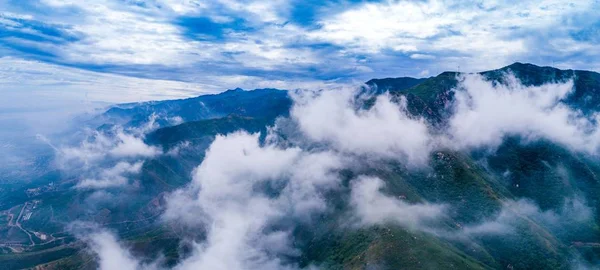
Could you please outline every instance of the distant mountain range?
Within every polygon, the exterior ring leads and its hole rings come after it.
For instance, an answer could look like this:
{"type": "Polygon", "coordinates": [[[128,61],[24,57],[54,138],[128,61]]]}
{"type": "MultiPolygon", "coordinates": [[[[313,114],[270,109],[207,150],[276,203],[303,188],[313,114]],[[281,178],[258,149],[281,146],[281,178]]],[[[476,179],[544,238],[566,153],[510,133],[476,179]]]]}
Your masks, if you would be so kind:
{"type": "MultiPolygon", "coordinates": [[[[95,123],[105,124],[106,122],[135,125],[145,121],[153,114],[159,115],[163,118],[176,117],[181,117],[183,122],[217,118],[233,114],[241,116],[267,119],[287,115],[292,102],[285,90],[273,89],[257,89],[249,91],[238,88],[233,90],[228,90],[222,93],[178,100],[157,101],[116,105],[105,112],[95,123]]],[[[409,108],[413,114],[425,116],[432,121],[440,121],[449,114],[444,111],[444,104],[452,100],[452,90],[458,82],[457,77],[462,73],[454,72],[445,72],[431,78],[415,78],[407,77],[376,79],[368,80],[365,85],[372,89],[371,93],[378,94],[388,92],[396,96],[406,96],[410,104],[409,108]]],[[[564,102],[585,112],[597,109],[600,104],[600,73],[580,70],[563,70],[551,67],[543,67],[518,62],[499,69],[478,73],[489,80],[504,84],[504,75],[508,73],[512,74],[526,86],[538,86],[545,83],[556,82],[564,82],[573,78],[575,90],[564,102]]],[[[162,125],[169,125],[164,119],[162,125]]]]}
{"type": "Polygon", "coordinates": [[[286,91],[275,89],[258,89],[251,91],[246,91],[239,88],[232,90],[228,90],[222,93],[213,95],[205,95],[193,98],[177,100],[158,101],[118,105],[109,109],[98,118],[94,119],[94,123],[118,123],[132,126],[147,121],[149,117],[153,114],[160,116],[161,125],[170,125],[163,119],[167,119],[175,117],[180,118],[180,121],[185,122],[217,118],[234,114],[242,116],[258,118],[274,118],[278,116],[286,114],[291,106],[292,102],[288,96],[286,91]]]}
{"type": "MultiPolygon", "coordinates": [[[[335,210],[318,215],[314,223],[299,225],[293,233],[296,247],[301,255],[296,258],[299,267],[317,266],[327,269],[568,269],[586,265],[600,265],[600,159],[593,155],[576,152],[544,138],[526,144],[517,135],[506,137],[500,146],[491,153],[481,150],[466,151],[443,148],[431,152],[427,169],[414,169],[395,160],[366,164],[362,167],[341,171],[344,188],[328,197],[335,210]],[[348,191],[351,178],[361,174],[377,176],[386,183],[386,194],[412,203],[427,202],[451,205],[453,210],[440,224],[445,231],[457,231],[486,220],[491,216],[508,215],[517,231],[507,235],[480,235],[475,232],[467,238],[445,237],[439,234],[413,230],[393,223],[362,227],[342,226],[347,211],[348,191]],[[534,216],[518,209],[505,214],[506,202],[523,200],[538,206],[534,216]],[[567,212],[583,207],[591,209],[591,218],[584,219],[567,212]]],[[[167,153],[177,150],[174,154],[147,158],[141,169],[137,191],[120,191],[129,196],[127,200],[104,206],[91,212],[84,209],[86,192],[70,188],[53,187],[53,192],[31,196],[4,195],[0,200],[11,202],[4,207],[15,207],[27,201],[42,200],[40,211],[46,211],[48,217],[23,223],[27,227],[59,236],[62,228],[51,221],[58,216],[66,221],[81,219],[97,220],[114,230],[133,247],[136,253],[153,257],[163,253],[169,265],[173,265],[181,258],[179,241],[186,228],[154,223],[164,207],[164,195],[191,182],[192,171],[199,165],[215,136],[241,130],[266,134],[266,129],[280,118],[288,117],[293,101],[288,91],[274,89],[233,90],[186,99],[116,105],[87,123],[100,131],[116,125],[135,127],[143,124],[157,114],[157,128],[144,136],[144,142],[167,153]],[[143,222],[121,223],[132,218],[143,222]]],[[[420,79],[405,77],[368,80],[363,87],[370,94],[378,95],[388,92],[394,102],[406,99],[408,112],[414,117],[423,117],[433,129],[443,129],[452,115],[452,104],[461,73],[445,72],[433,77],[420,79]]],[[[515,63],[504,68],[478,73],[487,80],[497,84],[508,84],[506,74],[512,74],[526,87],[573,80],[574,90],[562,102],[588,116],[600,111],[600,74],[592,71],[566,70],[520,63],[515,63]]],[[[83,251],[82,243],[66,237],[62,242],[31,248],[17,254],[4,246],[0,255],[0,264],[13,268],[27,268],[41,265],[49,269],[94,268],[93,257],[83,251]]],[[[64,182],[60,175],[54,175],[53,182],[64,182]]],[[[368,107],[374,99],[366,98],[364,105],[368,107]]]]}

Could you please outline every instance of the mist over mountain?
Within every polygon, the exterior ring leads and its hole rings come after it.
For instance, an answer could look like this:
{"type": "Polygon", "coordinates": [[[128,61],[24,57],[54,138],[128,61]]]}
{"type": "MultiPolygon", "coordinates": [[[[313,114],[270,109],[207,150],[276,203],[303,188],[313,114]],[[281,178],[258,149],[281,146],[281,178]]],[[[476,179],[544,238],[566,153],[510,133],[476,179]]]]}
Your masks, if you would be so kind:
{"type": "Polygon", "coordinates": [[[600,73],[580,70],[565,70],[516,62],[500,69],[475,73],[445,72],[422,80],[408,77],[373,79],[360,86],[302,90],[238,89],[186,99],[120,104],[78,120],[76,129],[35,139],[43,148],[21,150],[38,158],[13,161],[10,168],[33,168],[14,170],[0,188],[0,215],[6,222],[0,225],[0,265],[8,269],[283,269],[592,269],[600,264],[600,73]]]}

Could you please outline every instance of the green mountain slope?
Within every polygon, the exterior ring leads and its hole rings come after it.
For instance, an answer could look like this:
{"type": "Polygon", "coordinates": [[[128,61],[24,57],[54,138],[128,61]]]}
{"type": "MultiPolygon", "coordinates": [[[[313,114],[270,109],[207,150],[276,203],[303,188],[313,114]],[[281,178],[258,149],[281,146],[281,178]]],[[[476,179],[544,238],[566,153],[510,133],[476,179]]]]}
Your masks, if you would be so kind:
{"type": "MultiPolygon", "coordinates": [[[[591,264],[600,264],[600,162],[597,157],[574,152],[559,145],[543,140],[526,143],[519,137],[509,137],[492,153],[484,150],[464,151],[440,149],[431,153],[428,167],[415,169],[393,160],[380,160],[340,171],[340,177],[344,180],[339,188],[325,195],[332,210],[311,217],[314,222],[298,224],[292,233],[300,255],[288,258],[301,267],[317,266],[326,269],[568,269],[573,267],[573,260],[582,259],[591,264]],[[377,225],[348,226],[350,182],[357,175],[377,176],[385,182],[384,194],[413,203],[426,202],[448,205],[448,214],[425,230],[408,228],[391,222],[377,225]],[[505,222],[514,230],[509,233],[465,233],[466,229],[486,222],[494,226],[505,222]],[[513,201],[518,208],[505,207],[513,201]],[[530,209],[532,204],[540,209],[530,209]]],[[[185,254],[186,246],[179,241],[192,233],[177,224],[164,224],[158,219],[165,207],[165,194],[190,183],[193,169],[200,164],[209,145],[218,134],[228,134],[241,129],[252,133],[259,132],[264,136],[267,126],[272,125],[277,117],[287,117],[292,102],[285,91],[267,89],[256,92],[236,90],[214,95],[179,101],[133,104],[110,110],[103,117],[113,118],[126,117],[129,124],[136,125],[153,113],[182,117],[185,122],[177,125],[167,124],[145,136],[145,142],[161,148],[167,154],[145,160],[137,183],[139,189],[118,191],[113,204],[86,211],[86,199],[90,192],[81,192],[64,186],[49,193],[32,197],[10,195],[10,205],[18,205],[33,199],[43,200],[44,215],[25,227],[42,231],[52,227],[52,232],[60,236],[61,228],[54,220],[94,220],[115,231],[135,253],[148,259],[163,255],[169,265],[173,265],[185,254]]],[[[441,127],[452,114],[453,89],[458,83],[456,72],[445,72],[437,76],[425,79],[402,78],[374,79],[366,84],[389,91],[394,100],[406,97],[410,114],[425,117],[433,127],[441,127]]],[[[598,110],[600,103],[600,74],[588,71],[566,70],[516,63],[501,69],[483,72],[482,76],[497,83],[504,83],[505,74],[512,73],[527,86],[573,79],[575,90],[564,102],[589,114],[598,110]]],[[[42,264],[51,269],[87,269],[95,267],[94,258],[84,252],[81,244],[71,237],[51,248],[37,247],[18,254],[4,248],[0,256],[0,262],[13,268],[24,268],[42,264]]]]}

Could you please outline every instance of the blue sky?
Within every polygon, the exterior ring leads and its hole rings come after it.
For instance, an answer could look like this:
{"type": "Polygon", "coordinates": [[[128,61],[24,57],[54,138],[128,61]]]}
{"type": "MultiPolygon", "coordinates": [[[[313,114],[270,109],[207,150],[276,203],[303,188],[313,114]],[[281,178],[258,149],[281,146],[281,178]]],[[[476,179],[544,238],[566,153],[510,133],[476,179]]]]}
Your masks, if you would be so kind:
{"type": "Polygon", "coordinates": [[[240,1],[224,0],[0,0],[0,87],[7,91],[26,93],[35,89],[37,94],[58,93],[93,96],[93,100],[113,102],[169,98],[241,87],[315,88],[359,83],[375,77],[413,76],[418,77],[432,76],[446,70],[477,71],[502,67],[516,61],[568,68],[600,70],[600,11],[600,2],[595,0],[565,1],[419,1],[268,0],[240,1]]]}

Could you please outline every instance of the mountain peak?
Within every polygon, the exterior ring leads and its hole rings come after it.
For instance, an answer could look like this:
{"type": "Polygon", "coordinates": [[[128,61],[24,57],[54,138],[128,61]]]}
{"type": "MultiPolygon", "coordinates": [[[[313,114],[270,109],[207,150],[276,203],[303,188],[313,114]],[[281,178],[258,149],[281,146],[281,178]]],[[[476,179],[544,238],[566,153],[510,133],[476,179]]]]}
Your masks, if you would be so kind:
{"type": "Polygon", "coordinates": [[[238,87],[234,89],[229,89],[226,91],[224,92],[242,92],[246,90],[243,89],[238,87]]]}
{"type": "Polygon", "coordinates": [[[506,66],[496,70],[498,70],[502,71],[507,70],[529,70],[533,71],[554,70],[560,70],[560,69],[550,66],[539,66],[535,64],[530,63],[516,62],[515,62],[511,64],[507,66],[506,66]]]}
{"type": "Polygon", "coordinates": [[[503,68],[514,67],[531,66],[536,66],[536,67],[538,66],[530,63],[517,62],[515,62],[503,68]]]}
{"type": "Polygon", "coordinates": [[[372,87],[376,87],[378,93],[382,93],[386,91],[399,91],[407,89],[416,85],[427,79],[422,78],[420,79],[409,77],[399,77],[397,78],[392,78],[372,79],[366,82],[365,84],[372,87]]]}

